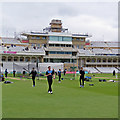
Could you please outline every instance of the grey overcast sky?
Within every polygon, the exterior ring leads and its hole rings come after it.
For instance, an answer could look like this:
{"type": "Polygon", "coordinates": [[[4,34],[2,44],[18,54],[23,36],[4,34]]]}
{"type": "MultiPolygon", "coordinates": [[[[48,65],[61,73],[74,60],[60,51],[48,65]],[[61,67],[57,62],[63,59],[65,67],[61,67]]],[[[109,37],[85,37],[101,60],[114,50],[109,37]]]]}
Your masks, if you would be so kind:
{"type": "Polygon", "coordinates": [[[14,35],[14,32],[18,32],[17,33],[25,31],[40,31],[44,28],[47,27],[52,19],[61,19],[64,27],[69,29],[69,32],[74,33],[87,33],[92,35],[92,36],[91,40],[98,41],[117,41],[118,39],[118,3],[116,2],[8,2],[10,3],[6,2],[5,3],[1,3],[0,8],[0,22],[0,27],[2,28],[0,32],[0,36],[5,36],[10,37],[14,35]]]}

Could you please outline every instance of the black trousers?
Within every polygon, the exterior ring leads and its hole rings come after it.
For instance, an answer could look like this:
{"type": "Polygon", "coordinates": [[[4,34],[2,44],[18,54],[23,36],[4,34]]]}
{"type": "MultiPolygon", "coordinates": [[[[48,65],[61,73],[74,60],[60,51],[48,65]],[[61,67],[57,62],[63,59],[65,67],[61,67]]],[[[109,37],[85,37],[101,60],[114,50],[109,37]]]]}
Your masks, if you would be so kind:
{"type": "Polygon", "coordinates": [[[7,78],[7,73],[5,73],[5,77],[7,78]]]}
{"type": "Polygon", "coordinates": [[[35,87],[35,77],[32,77],[33,84],[35,87]]]}
{"type": "Polygon", "coordinates": [[[51,85],[52,87],[52,78],[48,78],[48,84],[49,86],[48,91],[52,92],[50,91],[52,91],[51,85]]]}
{"type": "Polygon", "coordinates": [[[83,85],[84,87],[84,77],[80,77],[80,85],[83,85]],[[81,84],[81,82],[82,82],[82,83],[81,84]]]}
{"type": "Polygon", "coordinates": [[[14,78],[15,77],[15,73],[13,73],[14,78]]]}
{"type": "Polygon", "coordinates": [[[61,81],[61,76],[59,76],[59,81],[61,81]]]}

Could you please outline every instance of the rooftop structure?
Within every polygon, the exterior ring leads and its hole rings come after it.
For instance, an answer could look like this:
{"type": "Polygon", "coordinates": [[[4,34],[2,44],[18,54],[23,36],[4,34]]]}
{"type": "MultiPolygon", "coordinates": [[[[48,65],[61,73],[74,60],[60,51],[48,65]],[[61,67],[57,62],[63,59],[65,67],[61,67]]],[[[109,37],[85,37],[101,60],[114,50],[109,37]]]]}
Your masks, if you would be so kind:
{"type": "Polygon", "coordinates": [[[118,46],[119,42],[92,41],[88,40],[91,36],[92,35],[86,34],[74,33],[70,33],[69,34],[68,29],[64,29],[62,26],[62,21],[60,20],[55,20],[53,19],[50,23],[50,27],[43,29],[43,32],[34,32],[36,31],[20,33],[22,34],[21,35],[26,37],[27,39],[20,41],[19,39],[9,38],[0,38],[1,45],[0,46],[0,53],[2,56],[2,62],[12,62],[27,63],[31,62],[32,63],[36,63],[37,61],[40,63],[63,63],[65,68],[69,69],[73,64],[78,68],[82,66],[83,67],[89,67],[88,71],[89,70],[96,72],[96,71],[99,72],[99,70],[104,71],[98,67],[113,67],[117,69],[120,65],[117,63],[120,62],[119,53],[120,47],[118,46]]]}

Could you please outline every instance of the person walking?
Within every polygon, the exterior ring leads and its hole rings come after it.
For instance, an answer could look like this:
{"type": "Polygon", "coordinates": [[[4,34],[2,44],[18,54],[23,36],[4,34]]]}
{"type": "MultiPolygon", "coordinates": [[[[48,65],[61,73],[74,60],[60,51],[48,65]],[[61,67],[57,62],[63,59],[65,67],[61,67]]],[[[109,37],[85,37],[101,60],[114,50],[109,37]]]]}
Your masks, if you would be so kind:
{"type": "Polygon", "coordinates": [[[113,76],[115,76],[115,69],[113,72],[113,76]]]}
{"type": "Polygon", "coordinates": [[[29,75],[33,74],[32,75],[33,87],[35,87],[35,78],[37,74],[36,69],[35,71],[34,67],[29,75]]]}
{"type": "Polygon", "coordinates": [[[48,82],[49,88],[48,89],[48,93],[49,93],[53,94],[52,89],[51,85],[52,87],[52,81],[53,83],[52,77],[54,74],[55,73],[51,70],[51,66],[48,66],[48,71],[47,69],[46,74],[48,82]]]}
{"type": "Polygon", "coordinates": [[[64,72],[64,77],[66,73],[66,69],[64,69],[63,74],[64,72]]]}
{"type": "Polygon", "coordinates": [[[8,73],[7,69],[5,69],[5,76],[7,79],[7,75],[8,73]]]}
{"type": "Polygon", "coordinates": [[[59,69],[58,73],[59,79],[59,83],[61,83],[61,69],[59,69]]]}
{"type": "Polygon", "coordinates": [[[14,69],[13,71],[13,77],[15,77],[15,75],[16,71],[14,69]]]}
{"type": "Polygon", "coordinates": [[[83,69],[83,67],[81,67],[80,74],[80,87],[84,87],[84,77],[85,73],[83,69]]]}

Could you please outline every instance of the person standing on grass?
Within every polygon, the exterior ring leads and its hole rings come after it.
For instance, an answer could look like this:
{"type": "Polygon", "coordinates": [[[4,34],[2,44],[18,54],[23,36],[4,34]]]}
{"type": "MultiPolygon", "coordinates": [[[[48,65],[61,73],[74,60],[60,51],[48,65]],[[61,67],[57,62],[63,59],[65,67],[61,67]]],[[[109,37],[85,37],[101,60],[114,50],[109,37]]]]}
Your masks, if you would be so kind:
{"type": "Polygon", "coordinates": [[[66,69],[64,69],[63,73],[64,71],[64,77],[66,73],[66,69]]]}
{"type": "Polygon", "coordinates": [[[14,69],[13,71],[13,77],[15,77],[15,75],[16,71],[14,69]]]}
{"type": "Polygon", "coordinates": [[[7,75],[8,73],[7,69],[5,69],[5,76],[7,79],[7,75]]]}
{"type": "Polygon", "coordinates": [[[37,74],[36,69],[35,71],[34,67],[29,75],[33,74],[32,75],[33,87],[35,87],[35,78],[37,74]]]}
{"type": "Polygon", "coordinates": [[[58,73],[59,79],[59,83],[61,83],[61,69],[59,69],[58,73]]]}
{"type": "Polygon", "coordinates": [[[115,76],[115,69],[113,72],[113,76],[115,76]]]}
{"type": "Polygon", "coordinates": [[[80,87],[84,87],[84,77],[85,73],[83,69],[83,67],[81,67],[80,74],[80,87]]]}
{"type": "Polygon", "coordinates": [[[4,81],[5,81],[3,73],[1,76],[3,82],[4,81]]]}
{"type": "Polygon", "coordinates": [[[48,93],[52,93],[50,94],[54,93],[52,91],[52,87],[51,89],[52,84],[53,80],[52,82],[52,77],[54,74],[52,70],[51,71],[51,66],[48,66],[48,71],[47,69],[46,74],[48,82],[49,87],[48,92],[48,93]]]}

